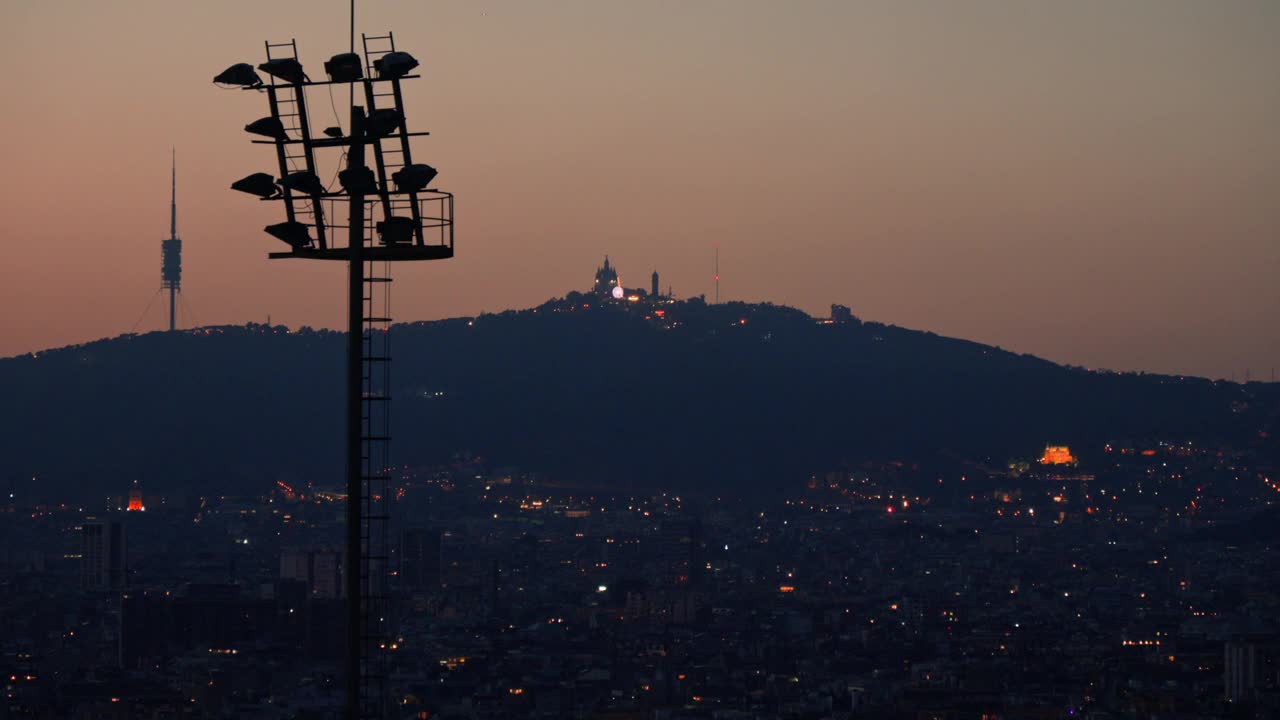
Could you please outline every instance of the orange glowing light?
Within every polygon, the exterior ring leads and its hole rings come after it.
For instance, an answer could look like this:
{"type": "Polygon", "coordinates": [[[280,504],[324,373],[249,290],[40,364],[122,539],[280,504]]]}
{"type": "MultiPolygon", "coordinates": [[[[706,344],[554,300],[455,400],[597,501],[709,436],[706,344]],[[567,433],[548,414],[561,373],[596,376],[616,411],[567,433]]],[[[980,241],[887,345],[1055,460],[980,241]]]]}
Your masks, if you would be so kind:
{"type": "Polygon", "coordinates": [[[778,588],[781,593],[795,593],[795,587],[790,585],[783,585],[778,588]]]}
{"type": "Polygon", "coordinates": [[[145,506],[143,505],[141,491],[135,488],[130,490],[129,498],[127,506],[127,511],[145,511],[145,506]]]}
{"type": "Polygon", "coordinates": [[[1052,465],[1057,465],[1072,464],[1076,462],[1076,458],[1072,456],[1071,452],[1068,446],[1059,446],[1047,445],[1044,450],[1044,454],[1039,461],[1041,464],[1052,465]]]}

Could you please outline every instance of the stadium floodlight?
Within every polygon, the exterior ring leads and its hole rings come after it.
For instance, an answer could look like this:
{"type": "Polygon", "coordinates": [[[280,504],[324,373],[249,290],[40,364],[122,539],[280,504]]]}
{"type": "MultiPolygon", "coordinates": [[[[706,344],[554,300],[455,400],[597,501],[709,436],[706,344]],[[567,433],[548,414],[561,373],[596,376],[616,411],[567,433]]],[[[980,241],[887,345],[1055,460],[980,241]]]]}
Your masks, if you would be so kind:
{"type": "Polygon", "coordinates": [[[376,229],[384,245],[394,245],[407,244],[412,240],[415,228],[415,222],[412,218],[400,216],[393,216],[376,223],[376,229]]]}
{"type": "Polygon", "coordinates": [[[294,58],[275,58],[259,65],[258,69],[272,76],[291,84],[300,84],[309,80],[300,62],[294,58]]]}
{"type": "Polygon", "coordinates": [[[361,79],[363,75],[362,65],[360,56],[354,53],[349,52],[335,55],[329,60],[324,63],[325,72],[333,82],[350,82],[361,79]]]}
{"type": "Polygon", "coordinates": [[[273,149],[276,163],[270,173],[256,172],[231,184],[234,190],[279,203],[284,214],[262,230],[288,247],[273,246],[267,257],[338,261],[346,265],[345,472],[345,551],[343,561],[345,699],[344,720],[393,717],[391,655],[394,621],[389,583],[393,570],[390,536],[395,477],[389,460],[390,424],[390,267],[395,261],[444,260],[454,256],[453,193],[431,187],[438,171],[414,160],[412,141],[430,133],[409,131],[401,85],[419,64],[411,55],[397,50],[393,34],[356,36],[352,2],[350,52],[336,54],[324,64],[325,81],[311,81],[303,70],[296,42],[264,42],[266,63],[232,67],[217,77],[220,87],[239,84],[267,101],[270,115],[245,127],[257,146],[273,149]],[[330,125],[308,110],[309,95],[326,94],[335,116],[330,125]],[[343,113],[331,85],[349,83],[350,95],[342,93],[350,114],[343,113]]]}
{"type": "Polygon", "coordinates": [[[314,173],[307,171],[297,171],[286,175],[279,180],[278,184],[283,187],[292,190],[311,195],[324,194],[327,190],[320,180],[314,173]]]}
{"type": "Polygon", "coordinates": [[[288,221],[264,227],[264,231],[271,235],[296,248],[309,247],[313,242],[306,225],[296,221],[288,221]]]}
{"type": "Polygon", "coordinates": [[[263,84],[261,79],[254,70],[253,66],[247,63],[237,63],[228,68],[214,78],[213,82],[217,84],[250,87],[255,87],[263,84]]]}
{"type": "Polygon", "coordinates": [[[278,192],[274,177],[267,173],[258,173],[252,174],[233,183],[231,189],[266,198],[274,197],[278,192]]]}
{"type": "Polygon", "coordinates": [[[377,137],[387,136],[400,127],[404,119],[402,113],[392,108],[373,110],[368,116],[366,122],[366,129],[370,135],[377,137]]]}
{"type": "Polygon", "coordinates": [[[355,195],[359,194],[363,195],[377,193],[378,189],[373,170],[367,167],[345,169],[339,172],[338,177],[340,185],[348,194],[355,195]]]}
{"type": "Polygon", "coordinates": [[[396,78],[403,77],[419,65],[418,61],[409,54],[401,51],[394,51],[386,54],[372,63],[380,78],[396,78]]]}
{"type": "Polygon", "coordinates": [[[404,192],[416,192],[424,190],[438,174],[433,167],[423,164],[411,164],[392,174],[392,178],[398,190],[404,192]]]}
{"type": "Polygon", "coordinates": [[[288,141],[289,138],[280,119],[273,116],[268,116],[255,121],[245,126],[245,131],[253,134],[257,134],[277,140],[288,141]]]}

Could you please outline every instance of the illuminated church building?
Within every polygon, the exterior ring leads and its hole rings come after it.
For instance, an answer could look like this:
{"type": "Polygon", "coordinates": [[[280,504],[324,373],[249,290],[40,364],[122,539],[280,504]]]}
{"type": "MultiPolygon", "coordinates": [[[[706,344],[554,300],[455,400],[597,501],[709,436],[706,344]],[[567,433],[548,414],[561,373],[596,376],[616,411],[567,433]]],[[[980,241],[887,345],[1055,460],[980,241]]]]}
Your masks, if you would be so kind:
{"type": "Polygon", "coordinates": [[[639,288],[625,288],[622,284],[616,267],[611,264],[607,254],[602,266],[597,269],[591,293],[601,297],[636,302],[640,300],[658,300],[664,298],[659,289],[659,277],[655,270],[651,277],[651,290],[646,290],[639,288]]]}
{"type": "Polygon", "coordinates": [[[622,293],[617,271],[615,267],[611,266],[608,256],[606,254],[603,264],[596,272],[593,292],[599,295],[609,297],[609,296],[620,297],[622,293]],[[614,292],[615,288],[619,290],[617,293],[614,292]]]}

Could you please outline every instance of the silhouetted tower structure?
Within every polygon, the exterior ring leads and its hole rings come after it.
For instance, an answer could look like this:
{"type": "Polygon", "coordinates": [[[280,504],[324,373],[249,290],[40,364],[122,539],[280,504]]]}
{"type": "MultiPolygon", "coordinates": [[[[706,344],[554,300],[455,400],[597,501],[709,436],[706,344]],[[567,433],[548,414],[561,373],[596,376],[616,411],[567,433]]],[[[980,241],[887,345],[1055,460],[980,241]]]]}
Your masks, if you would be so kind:
{"type": "Polygon", "coordinates": [[[651,295],[654,300],[660,297],[659,275],[656,270],[652,272],[651,281],[651,295]]]}
{"type": "Polygon", "coordinates": [[[169,291],[169,331],[176,330],[176,299],[181,287],[181,260],[182,242],[176,234],[176,148],[172,154],[171,167],[171,229],[169,238],[162,241],[162,289],[169,291]]]}
{"type": "Polygon", "coordinates": [[[719,249],[717,245],[715,249],[715,290],[714,299],[716,304],[719,304],[720,300],[720,294],[719,290],[720,280],[719,266],[718,262],[719,256],[719,249]]]}
{"type": "Polygon", "coordinates": [[[406,53],[396,50],[393,35],[363,36],[363,56],[355,54],[353,4],[351,48],[324,63],[328,81],[311,80],[298,60],[296,42],[266,43],[267,62],[257,67],[271,77],[265,85],[249,64],[235,65],[214,79],[266,94],[271,114],[246,126],[247,131],[271,138],[254,142],[273,146],[280,178],[259,172],[234,183],[231,187],[284,205],[286,220],[263,230],[289,246],[287,251],[269,253],[269,257],[340,261],[348,264],[348,334],[346,379],[346,547],[343,579],[347,601],[346,719],[390,717],[387,654],[393,632],[389,586],[391,552],[389,530],[392,495],[390,458],[390,262],[441,259],[453,257],[453,195],[429,187],[437,171],[414,161],[409,140],[429,133],[408,131],[401,85],[419,63],[406,53]],[[306,90],[317,87],[324,97],[334,84],[347,84],[351,90],[350,125],[325,128],[319,137],[312,135],[306,90]],[[346,165],[327,186],[320,179],[334,177],[332,170],[320,172],[318,156],[327,150],[333,158],[345,148],[346,165]],[[366,153],[373,155],[374,169],[367,166],[366,153]]]}

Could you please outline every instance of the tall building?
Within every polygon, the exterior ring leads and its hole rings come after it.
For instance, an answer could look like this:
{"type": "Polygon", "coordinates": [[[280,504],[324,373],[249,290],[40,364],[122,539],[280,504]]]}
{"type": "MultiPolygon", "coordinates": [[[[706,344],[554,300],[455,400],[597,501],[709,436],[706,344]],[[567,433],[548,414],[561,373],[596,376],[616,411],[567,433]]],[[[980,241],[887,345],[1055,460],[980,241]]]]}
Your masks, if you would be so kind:
{"type": "Polygon", "coordinates": [[[683,519],[671,518],[664,521],[661,528],[660,550],[664,573],[668,585],[684,587],[697,585],[701,574],[702,553],[701,549],[702,541],[701,522],[697,519],[683,519]]]}
{"type": "Polygon", "coordinates": [[[102,591],[111,590],[122,590],[125,586],[127,561],[124,525],[118,521],[99,521],[89,518],[81,525],[81,587],[88,590],[102,591]]]}
{"type": "Polygon", "coordinates": [[[1257,649],[1253,643],[1242,641],[1231,641],[1226,643],[1224,655],[1224,673],[1225,699],[1231,703],[1245,702],[1250,699],[1257,682],[1257,649]]]}
{"type": "Polygon", "coordinates": [[[413,528],[404,531],[401,538],[400,579],[402,588],[408,592],[422,592],[438,589],[441,583],[441,531],[437,529],[413,528]]]}
{"type": "Polygon", "coordinates": [[[651,277],[651,289],[650,298],[655,300],[660,297],[659,278],[658,271],[654,270],[651,277]]]}
{"type": "Polygon", "coordinates": [[[312,597],[333,599],[343,597],[342,568],[342,554],[334,549],[287,548],[281,552],[280,569],[280,579],[302,581],[307,584],[308,592],[312,597]]]}

